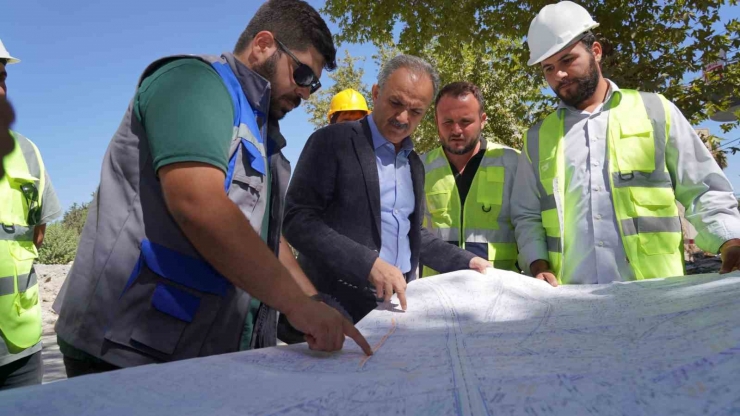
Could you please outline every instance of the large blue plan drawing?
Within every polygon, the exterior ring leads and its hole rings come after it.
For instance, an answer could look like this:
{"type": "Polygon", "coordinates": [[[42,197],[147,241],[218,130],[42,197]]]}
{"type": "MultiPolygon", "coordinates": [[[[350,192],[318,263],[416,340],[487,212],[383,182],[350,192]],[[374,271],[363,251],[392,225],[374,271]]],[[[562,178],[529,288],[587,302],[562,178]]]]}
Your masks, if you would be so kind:
{"type": "Polygon", "coordinates": [[[135,368],[0,393],[0,414],[33,415],[264,415],[707,415],[740,414],[740,274],[691,276],[616,284],[550,287],[546,283],[511,273],[491,270],[487,276],[470,271],[445,274],[413,282],[408,289],[408,310],[405,314],[391,307],[375,310],[357,325],[377,352],[367,359],[350,339],[341,353],[313,353],[303,344],[135,368]]]}

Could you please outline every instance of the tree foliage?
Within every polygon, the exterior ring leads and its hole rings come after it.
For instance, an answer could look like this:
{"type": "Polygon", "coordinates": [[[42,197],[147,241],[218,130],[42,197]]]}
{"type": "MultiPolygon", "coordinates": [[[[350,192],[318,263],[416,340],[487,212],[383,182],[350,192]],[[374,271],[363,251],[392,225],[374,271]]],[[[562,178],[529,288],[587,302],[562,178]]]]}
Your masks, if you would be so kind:
{"type": "MultiPolygon", "coordinates": [[[[416,54],[428,60],[439,71],[442,85],[451,82],[465,80],[472,82],[480,87],[485,98],[485,109],[489,122],[483,133],[489,139],[515,147],[520,147],[522,134],[527,127],[536,121],[536,117],[548,108],[549,101],[540,99],[540,91],[545,86],[542,80],[530,76],[525,71],[510,75],[507,70],[497,64],[491,56],[510,53],[518,47],[516,42],[501,40],[484,45],[484,49],[477,49],[469,44],[447,51],[439,50],[436,40],[416,54]]],[[[314,94],[308,102],[308,111],[311,116],[311,122],[318,128],[328,123],[326,116],[330,101],[334,94],[345,88],[353,88],[362,91],[371,106],[369,86],[361,82],[363,70],[354,67],[365,58],[352,58],[348,52],[340,67],[330,77],[337,83],[322,93],[314,94]]],[[[414,134],[415,148],[422,153],[436,147],[438,143],[433,107],[426,115],[414,134]]],[[[389,43],[379,44],[377,54],[372,57],[380,69],[391,58],[402,52],[399,46],[389,43]]],[[[513,55],[511,59],[519,59],[513,55]]]]}
{"type": "MultiPolygon", "coordinates": [[[[43,244],[39,250],[39,256],[38,261],[42,264],[66,264],[74,260],[80,236],[86,220],[90,203],[85,203],[81,204],[73,203],[65,213],[61,221],[48,226],[45,234],[43,244]]],[[[92,193],[93,202],[96,194],[92,193]]]]}
{"type": "MultiPolygon", "coordinates": [[[[675,102],[692,124],[707,119],[709,112],[728,106],[730,97],[740,97],[740,65],[730,65],[723,73],[706,80],[700,76],[704,65],[717,60],[724,49],[730,62],[738,61],[740,44],[740,21],[721,19],[720,8],[729,5],[736,6],[738,0],[651,0],[579,0],[601,25],[594,31],[605,48],[601,66],[606,76],[621,86],[662,93],[675,102]]],[[[339,41],[370,42],[380,45],[396,42],[402,51],[415,54],[446,57],[445,64],[456,65],[469,54],[490,64],[480,66],[481,73],[491,68],[504,74],[502,78],[515,84],[521,81],[520,77],[530,77],[543,84],[544,80],[538,67],[527,67],[528,50],[523,42],[531,21],[540,9],[553,0],[411,0],[404,2],[381,0],[369,2],[361,0],[327,0],[323,11],[340,27],[339,41]]],[[[543,115],[542,109],[547,106],[547,97],[541,94],[520,105],[529,106],[526,123],[543,115]]],[[[516,106],[520,97],[511,96],[513,103],[502,101],[501,106],[516,106]]],[[[492,88],[485,97],[492,102],[501,99],[492,95],[492,88]]],[[[732,123],[723,126],[726,132],[739,124],[732,123]]],[[[511,115],[520,116],[520,109],[513,109],[511,115]]],[[[460,73],[466,76],[483,76],[473,73],[460,73]]]]}
{"type": "Polygon", "coordinates": [[[39,251],[39,255],[38,262],[42,264],[66,264],[74,260],[79,239],[79,235],[72,229],[65,226],[61,223],[55,223],[48,226],[45,233],[44,242],[39,251]]]}
{"type": "Polygon", "coordinates": [[[338,60],[338,68],[333,72],[328,74],[329,78],[335,83],[329,88],[323,89],[312,95],[306,103],[306,110],[310,117],[310,122],[319,128],[329,124],[328,113],[332,97],[340,91],[350,88],[354,89],[361,93],[365,98],[369,107],[372,103],[368,87],[361,81],[364,74],[364,69],[355,65],[364,62],[364,57],[352,57],[349,52],[345,49],[345,57],[338,60]]]}
{"type": "Polygon", "coordinates": [[[64,215],[62,220],[62,224],[67,228],[73,230],[78,235],[80,235],[84,226],[87,216],[88,211],[89,203],[85,203],[81,204],[73,203],[68,210],[64,215]]]}

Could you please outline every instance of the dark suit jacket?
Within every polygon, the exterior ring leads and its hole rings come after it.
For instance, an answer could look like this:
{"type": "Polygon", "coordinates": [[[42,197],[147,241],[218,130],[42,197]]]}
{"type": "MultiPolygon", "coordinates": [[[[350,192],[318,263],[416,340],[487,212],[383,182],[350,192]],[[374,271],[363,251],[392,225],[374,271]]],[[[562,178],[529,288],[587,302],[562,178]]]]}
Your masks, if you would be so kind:
{"type": "MultiPolygon", "coordinates": [[[[287,192],[283,232],[289,243],[300,252],[299,263],[318,290],[336,297],[356,322],[376,307],[376,299],[368,279],[373,264],[378,257],[381,246],[380,190],[376,159],[370,128],[366,118],[359,121],[330,125],[315,132],[308,140],[299,159],[287,192]]],[[[413,151],[408,155],[415,197],[415,209],[410,217],[411,225],[409,235],[411,254],[411,272],[406,275],[407,281],[416,280],[416,271],[420,258],[423,263],[443,273],[467,268],[474,255],[435,237],[422,227],[424,208],[424,167],[418,155],[413,151]]]]}

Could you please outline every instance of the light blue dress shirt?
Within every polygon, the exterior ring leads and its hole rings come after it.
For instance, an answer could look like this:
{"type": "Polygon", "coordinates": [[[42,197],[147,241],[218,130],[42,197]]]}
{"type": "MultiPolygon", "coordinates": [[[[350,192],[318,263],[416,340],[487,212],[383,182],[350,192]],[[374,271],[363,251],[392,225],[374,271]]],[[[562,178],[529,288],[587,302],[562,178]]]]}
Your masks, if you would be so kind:
{"type": "Polygon", "coordinates": [[[413,185],[408,156],[413,149],[413,144],[410,138],[404,139],[400,151],[396,152],[394,144],[390,142],[381,135],[371,115],[367,119],[372,135],[373,146],[375,151],[380,186],[381,246],[379,257],[386,262],[400,269],[401,273],[408,273],[411,269],[411,255],[409,238],[410,224],[409,216],[413,213],[415,205],[413,185]]]}

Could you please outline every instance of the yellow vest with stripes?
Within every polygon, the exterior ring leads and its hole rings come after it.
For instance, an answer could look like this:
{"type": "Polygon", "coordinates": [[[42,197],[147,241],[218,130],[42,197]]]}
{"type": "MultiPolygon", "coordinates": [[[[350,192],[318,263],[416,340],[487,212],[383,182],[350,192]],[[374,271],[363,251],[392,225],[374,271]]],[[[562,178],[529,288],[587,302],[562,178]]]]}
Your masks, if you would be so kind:
{"type": "MultiPolygon", "coordinates": [[[[477,255],[492,261],[495,268],[515,271],[518,252],[512,223],[508,215],[502,216],[504,197],[505,187],[511,185],[514,179],[512,173],[505,170],[504,156],[515,157],[520,153],[515,150],[492,142],[487,142],[487,147],[474,178],[464,204],[461,203],[454,176],[442,147],[430,151],[425,157],[425,191],[427,210],[424,226],[441,239],[473,252],[477,255]],[[476,251],[473,246],[481,247],[476,251]],[[461,204],[464,211],[461,216],[461,204]]],[[[422,278],[438,273],[432,269],[425,266],[422,272],[422,278]]]]}
{"type": "Polygon", "coordinates": [[[33,242],[34,228],[28,225],[28,204],[19,187],[26,183],[33,183],[37,188],[40,207],[45,183],[44,165],[36,146],[26,138],[15,133],[10,132],[15,141],[15,149],[3,159],[6,175],[0,179],[0,225],[0,275],[0,334],[11,353],[17,353],[38,343],[41,338],[42,326],[37,279],[32,266],[39,254],[33,242]]]}
{"type": "MultiPolygon", "coordinates": [[[[672,182],[665,160],[665,151],[670,125],[670,109],[668,101],[662,95],[629,90],[618,90],[606,105],[609,112],[607,130],[609,181],[617,222],[627,259],[638,280],[660,277],[683,275],[682,235],[672,182]]],[[[542,224],[546,232],[550,266],[561,283],[569,283],[570,276],[562,276],[563,252],[567,246],[569,230],[582,226],[578,224],[563,224],[565,193],[568,185],[565,170],[564,147],[564,110],[558,110],[526,133],[524,146],[537,178],[540,199],[542,224]]]]}

